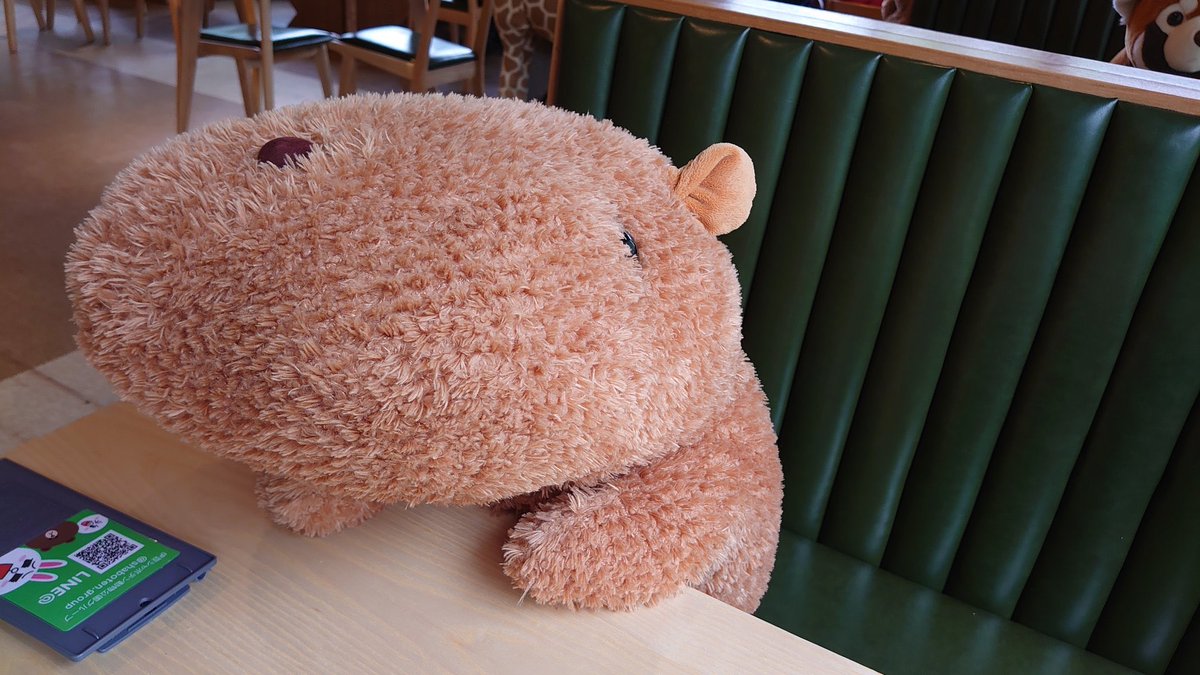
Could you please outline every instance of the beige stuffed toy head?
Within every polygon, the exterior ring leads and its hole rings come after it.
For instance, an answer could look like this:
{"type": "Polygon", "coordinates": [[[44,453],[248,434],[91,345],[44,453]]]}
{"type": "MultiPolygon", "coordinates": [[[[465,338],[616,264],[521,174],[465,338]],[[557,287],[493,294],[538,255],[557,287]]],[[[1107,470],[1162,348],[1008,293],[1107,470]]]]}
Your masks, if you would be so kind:
{"type": "Polygon", "coordinates": [[[740,295],[729,253],[716,237],[744,222],[754,195],[753,170],[748,156],[735,146],[716,144],[679,170],[650,145],[605,122],[542,106],[495,99],[401,95],[355,97],[290,108],[189,133],[148,153],[122,172],[79,230],[66,267],[81,348],[124,398],[200,448],[243,462],[257,473],[259,501],[281,524],[316,536],[358,523],[389,503],[490,504],[499,502],[525,515],[506,550],[505,570],[534,600],[583,606],[626,607],[649,603],[690,584],[751,610],[766,587],[779,525],[779,466],[763,396],[740,348],[740,295]],[[646,499],[658,515],[638,526],[674,533],[605,529],[629,519],[602,515],[621,501],[578,510],[613,489],[627,500],[646,499]],[[607,555],[639,560],[651,570],[615,576],[607,555]],[[582,538],[552,538],[539,529],[560,526],[582,538]]]}

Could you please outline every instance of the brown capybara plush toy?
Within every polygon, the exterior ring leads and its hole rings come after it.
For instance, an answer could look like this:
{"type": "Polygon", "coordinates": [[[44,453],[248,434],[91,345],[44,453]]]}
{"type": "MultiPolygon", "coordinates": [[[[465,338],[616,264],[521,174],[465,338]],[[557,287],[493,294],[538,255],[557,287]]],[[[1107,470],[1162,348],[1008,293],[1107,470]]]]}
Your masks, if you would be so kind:
{"type": "Polygon", "coordinates": [[[781,469],[763,393],[740,345],[740,293],[729,253],[716,237],[745,220],[755,191],[751,160],[735,145],[713,145],[680,170],[643,141],[605,122],[536,104],[492,99],[407,95],[354,97],[289,108],[188,133],[152,150],[123,171],[79,229],[66,267],[81,349],[126,400],[199,448],[245,463],[258,474],[259,502],[280,524],[309,535],[324,535],[361,522],[388,504],[502,505],[521,514],[504,547],[504,570],[531,599],[577,607],[627,608],[656,602],[690,585],[749,612],[758,605],[772,568],[781,516],[781,469]]]}

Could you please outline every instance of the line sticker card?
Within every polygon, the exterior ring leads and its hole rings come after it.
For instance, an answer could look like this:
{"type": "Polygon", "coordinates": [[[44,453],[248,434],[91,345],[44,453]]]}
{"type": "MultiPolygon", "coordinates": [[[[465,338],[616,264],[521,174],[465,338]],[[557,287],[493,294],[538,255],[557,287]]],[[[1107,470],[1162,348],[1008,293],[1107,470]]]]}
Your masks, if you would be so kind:
{"type": "Polygon", "coordinates": [[[70,631],[168,564],[179,555],[177,551],[91,510],[85,510],[60,523],[48,523],[46,531],[25,544],[0,556],[0,601],[7,601],[34,615],[60,631],[70,631]]]}

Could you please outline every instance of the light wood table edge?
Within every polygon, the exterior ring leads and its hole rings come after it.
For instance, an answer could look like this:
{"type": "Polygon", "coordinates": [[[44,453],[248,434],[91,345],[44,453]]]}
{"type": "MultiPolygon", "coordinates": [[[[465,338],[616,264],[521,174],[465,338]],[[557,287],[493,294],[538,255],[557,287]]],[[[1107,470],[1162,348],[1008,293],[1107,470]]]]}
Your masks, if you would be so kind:
{"type": "MultiPolygon", "coordinates": [[[[515,672],[715,672],[862,673],[873,671],[689,588],[653,608],[630,612],[576,611],[524,602],[499,569],[500,548],[512,518],[497,517],[480,508],[392,507],[364,525],[325,539],[309,539],[280,530],[255,506],[249,470],[192,449],[125,404],[115,404],[10,452],[6,457],[218,555],[217,567],[175,606],[109,654],[96,654],[71,668],[83,672],[515,672]],[[323,581],[330,567],[343,573],[336,583],[323,581]]],[[[37,672],[70,663],[12,627],[0,627],[0,672],[37,672]]]]}

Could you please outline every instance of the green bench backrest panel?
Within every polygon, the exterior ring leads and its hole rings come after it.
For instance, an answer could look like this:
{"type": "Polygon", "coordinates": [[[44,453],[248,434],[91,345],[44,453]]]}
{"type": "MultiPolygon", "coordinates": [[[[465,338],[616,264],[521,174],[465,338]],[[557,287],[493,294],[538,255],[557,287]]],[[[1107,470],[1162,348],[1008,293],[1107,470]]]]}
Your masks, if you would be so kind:
{"type": "Polygon", "coordinates": [[[974,37],[1064,54],[1108,61],[1124,47],[1124,30],[1110,0],[915,0],[911,21],[913,25],[968,37],[974,37]]]}
{"type": "Polygon", "coordinates": [[[1200,639],[1194,618],[1200,602],[1200,275],[1200,120],[1186,115],[796,38],[593,0],[566,0],[556,104],[609,119],[655,142],[680,166],[713,141],[740,143],[754,158],[760,191],[747,225],[726,237],[746,293],[744,342],[770,400],[785,470],[784,528],[1129,666],[1153,672],[1194,663],[1196,651],[1176,646],[1200,639]]]}

